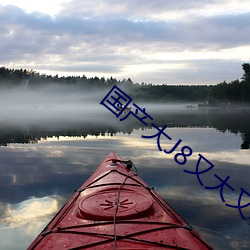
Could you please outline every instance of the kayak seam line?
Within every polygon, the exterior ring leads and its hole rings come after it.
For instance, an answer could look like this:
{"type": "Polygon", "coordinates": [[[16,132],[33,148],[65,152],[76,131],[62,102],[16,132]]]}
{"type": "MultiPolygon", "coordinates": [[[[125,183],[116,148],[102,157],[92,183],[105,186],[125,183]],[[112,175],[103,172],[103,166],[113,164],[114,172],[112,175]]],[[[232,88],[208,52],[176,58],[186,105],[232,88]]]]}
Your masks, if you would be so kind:
{"type": "MultiPolygon", "coordinates": [[[[168,230],[173,229],[182,229],[186,230],[195,238],[206,245],[210,249],[212,249],[199,235],[169,204],[155,193],[153,188],[146,183],[139,177],[138,180],[134,177],[139,175],[129,168],[125,167],[130,170],[126,173],[121,172],[116,169],[106,170],[105,173],[98,177],[98,171],[96,178],[84,187],[77,190],[76,189],[71,201],[66,202],[62,208],[57,213],[48,225],[43,230],[41,234],[41,238],[36,242],[32,248],[33,249],[48,235],[55,233],[63,233],[89,235],[104,237],[111,237],[111,239],[105,239],[104,241],[94,242],[84,246],[80,246],[75,248],[71,248],[71,250],[81,249],[108,243],[114,241],[115,247],[116,250],[116,240],[127,240],[155,245],[170,248],[187,250],[187,248],[180,247],[157,242],[149,241],[143,239],[133,238],[134,237],[138,237],[149,234],[153,232],[168,230]],[[64,227],[60,227],[58,226],[77,201],[82,192],[90,188],[94,188],[104,186],[109,186],[111,185],[120,185],[120,187],[116,189],[118,196],[116,204],[120,204],[119,203],[119,197],[121,190],[126,190],[125,186],[137,186],[141,188],[145,188],[154,199],[154,202],[158,203],[162,208],[181,225],[163,222],[135,221],[121,220],[117,220],[116,215],[120,205],[116,205],[116,208],[113,221],[107,221],[76,226],[64,227]],[[166,225],[140,231],[131,233],[127,235],[116,235],[116,225],[120,224],[122,228],[123,224],[137,224],[166,225]],[[93,226],[109,225],[114,224],[114,235],[89,232],[82,232],[69,229],[84,228],[93,226]],[[113,172],[125,177],[122,183],[114,183],[94,184],[103,179],[113,172]],[[129,179],[136,183],[124,183],[129,179]],[[56,218],[61,212],[62,214],[58,219],[56,218]]],[[[129,161],[116,160],[123,165],[129,161]]]]}
{"type": "Polygon", "coordinates": [[[87,188],[96,182],[108,175],[113,171],[111,169],[110,171],[104,174],[93,181],[87,185],[84,189],[87,188]]]}
{"type": "MultiPolygon", "coordinates": [[[[90,183],[85,187],[85,189],[90,187],[93,184],[101,179],[105,177],[111,173],[113,172],[117,172],[117,173],[126,177],[127,177],[127,176],[127,175],[115,169],[111,170],[108,172],[104,174],[90,183]]],[[[130,176],[128,176],[128,178],[129,178],[140,184],[141,186],[146,187],[151,189],[152,188],[148,186],[148,187],[144,185],[144,184],[130,176]]],[[[137,174],[131,171],[134,174],[132,175],[138,176],[137,174]]]]}
{"type": "MultiPolygon", "coordinates": [[[[176,249],[180,249],[187,250],[187,248],[180,247],[166,244],[155,242],[142,240],[140,239],[132,238],[135,236],[139,236],[143,234],[149,233],[161,230],[176,229],[181,229],[188,230],[184,227],[178,226],[166,226],[164,227],[159,227],[142,231],[136,232],[127,235],[121,236],[123,235],[117,235],[117,240],[129,239],[130,240],[135,241],[139,241],[150,244],[157,245],[164,247],[168,247],[176,249]]],[[[101,236],[112,237],[112,239],[108,239],[106,240],[93,243],[84,246],[80,246],[75,248],[71,248],[71,250],[81,249],[82,247],[86,248],[91,247],[97,245],[108,243],[113,241],[114,235],[106,234],[100,234],[88,232],[68,231],[55,231],[52,233],[60,233],[79,234],[88,235],[101,236]]]]}
{"type": "Polygon", "coordinates": [[[43,230],[40,235],[41,235],[40,239],[36,242],[32,248],[33,249],[35,249],[40,243],[46,235],[51,234],[49,233],[53,230],[45,231],[50,225],[53,229],[65,215],[67,212],[72,206],[76,201],[80,194],[79,192],[77,195],[75,191],[76,196],[72,202],[71,202],[67,208],[66,205],[70,202],[66,202],[63,206],[56,214],[50,222],[43,230]],[[62,211],[63,211],[63,212],[62,216],[58,218],[54,224],[53,223],[53,222],[56,218],[62,211]],[[66,207],[66,209],[64,208],[66,207]],[[65,211],[62,210],[64,210],[65,209],[65,211]]]}
{"type": "MultiPolygon", "coordinates": [[[[81,192],[89,188],[96,187],[91,185],[95,184],[94,183],[109,175],[110,173],[115,172],[116,172],[121,175],[127,177],[127,175],[115,169],[114,169],[104,174],[87,185],[85,188],[78,190],[78,192],[81,192]]],[[[147,190],[152,190],[153,188],[149,186],[144,185],[143,183],[137,180],[130,176],[128,176],[128,178],[134,181],[139,184],[139,186],[143,187],[147,190]]],[[[136,173],[132,172],[134,174],[132,175],[139,176],[136,173]]],[[[100,186],[104,184],[99,184],[100,186]]],[[[120,184],[122,184],[121,182],[120,184]]]]}
{"type": "MultiPolygon", "coordinates": [[[[121,183],[117,183],[119,182],[115,183],[108,183],[100,184],[88,187],[89,188],[93,188],[105,186],[116,185],[121,185],[121,183]]],[[[140,187],[142,186],[138,184],[128,183],[126,185],[126,183],[123,185],[130,186],[136,186],[140,187]]],[[[80,190],[78,191],[83,191],[87,188],[80,190]]]]}
{"type": "Polygon", "coordinates": [[[181,223],[182,223],[176,216],[174,213],[176,213],[186,224],[190,229],[191,230],[189,230],[192,235],[206,245],[208,248],[212,249],[214,249],[210,247],[207,242],[203,240],[199,235],[193,228],[190,224],[183,219],[182,216],[177,213],[166,201],[165,203],[171,208],[172,208],[172,211],[169,209],[167,207],[161,200],[158,196],[156,196],[150,189],[149,191],[150,193],[159,203],[161,205],[174,216],[177,220],[178,221],[181,223]]]}
{"type": "MultiPolygon", "coordinates": [[[[160,230],[177,229],[183,229],[189,231],[189,229],[184,226],[180,226],[176,225],[172,224],[174,225],[162,226],[164,227],[158,227],[151,229],[144,230],[142,231],[138,231],[131,234],[125,235],[124,236],[118,235],[118,237],[123,238],[125,238],[133,236],[139,235],[156,231],[160,230]]],[[[65,230],[65,228],[61,228],[53,231],[53,230],[45,232],[48,234],[57,233],[81,234],[93,235],[104,236],[108,236],[112,237],[115,235],[107,234],[95,233],[89,232],[75,231],[65,230]]]]}
{"type": "MultiPolygon", "coordinates": [[[[143,224],[156,225],[160,225],[179,226],[179,225],[171,223],[155,221],[135,221],[123,220],[119,220],[115,222],[118,224],[143,224]]],[[[74,226],[66,227],[58,227],[59,230],[78,228],[93,226],[101,226],[106,225],[113,224],[113,221],[105,221],[103,222],[94,223],[83,225],[74,226]]]]}

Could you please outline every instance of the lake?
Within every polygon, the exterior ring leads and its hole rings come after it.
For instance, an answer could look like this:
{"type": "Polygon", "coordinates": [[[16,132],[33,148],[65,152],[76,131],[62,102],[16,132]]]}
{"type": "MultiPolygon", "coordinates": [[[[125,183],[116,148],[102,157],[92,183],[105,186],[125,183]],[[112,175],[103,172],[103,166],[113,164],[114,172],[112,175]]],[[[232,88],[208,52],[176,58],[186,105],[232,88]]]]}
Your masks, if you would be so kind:
{"type": "MultiPolygon", "coordinates": [[[[131,159],[138,169],[139,175],[151,186],[190,224],[199,232],[208,243],[216,249],[250,249],[250,210],[249,206],[242,208],[242,217],[237,207],[241,191],[245,190],[240,201],[242,207],[250,202],[250,185],[249,181],[250,173],[250,109],[200,109],[182,104],[174,105],[161,105],[139,104],[140,107],[146,107],[147,112],[153,118],[153,122],[159,129],[167,125],[164,132],[173,139],[170,140],[162,134],[160,138],[160,145],[163,150],[170,151],[179,140],[182,140],[173,153],[168,154],[158,149],[157,138],[142,138],[142,136],[155,136],[159,131],[151,125],[152,121],[148,120],[147,126],[131,115],[122,121],[100,104],[96,109],[82,111],[74,108],[57,110],[52,106],[33,106],[17,112],[13,116],[11,110],[0,117],[0,235],[1,249],[26,249],[37,235],[79,186],[87,179],[100,163],[111,151],[115,151],[125,160],[131,159]],[[186,164],[180,165],[175,160],[175,155],[181,152],[183,145],[192,148],[192,155],[187,157],[186,164]],[[195,172],[200,157],[199,171],[204,173],[198,175],[203,186],[199,182],[196,174],[185,173],[184,170],[195,172]],[[215,166],[207,172],[204,171],[210,167],[209,162],[215,166]],[[226,204],[237,206],[235,208],[226,206],[226,204]],[[215,189],[209,189],[204,187],[218,187],[215,189]]],[[[181,163],[184,157],[179,155],[177,159],[181,163]]],[[[189,152],[186,148],[185,153],[189,152]]]]}

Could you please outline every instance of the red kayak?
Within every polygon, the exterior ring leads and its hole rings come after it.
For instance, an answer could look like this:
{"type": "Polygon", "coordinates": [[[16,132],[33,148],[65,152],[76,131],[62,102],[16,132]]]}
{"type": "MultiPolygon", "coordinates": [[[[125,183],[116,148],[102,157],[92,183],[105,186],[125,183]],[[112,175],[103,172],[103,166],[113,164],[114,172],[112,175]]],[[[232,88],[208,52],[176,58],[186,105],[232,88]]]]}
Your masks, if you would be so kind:
{"type": "Polygon", "coordinates": [[[105,250],[110,249],[121,249],[125,250],[140,249],[190,249],[194,250],[203,249],[212,249],[190,225],[179,215],[149,186],[132,170],[134,166],[131,161],[125,161],[115,153],[110,153],[93,174],[76,192],[32,243],[28,249],[101,249],[105,250]]]}

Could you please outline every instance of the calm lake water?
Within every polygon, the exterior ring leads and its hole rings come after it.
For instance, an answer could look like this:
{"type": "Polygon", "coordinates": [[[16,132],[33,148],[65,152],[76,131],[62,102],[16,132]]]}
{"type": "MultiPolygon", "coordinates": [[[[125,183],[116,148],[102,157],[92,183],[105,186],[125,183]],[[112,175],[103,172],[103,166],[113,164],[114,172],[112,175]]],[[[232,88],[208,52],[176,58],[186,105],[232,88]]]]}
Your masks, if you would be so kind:
{"type": "MultiPolygon", "coordinates": [[[[169,151],[180,138],[181,143],[171,155],[158,150],[157,138],[147,139],[140,137],[154,135],[159,132],[151,125],[145,126],[133,116],[128,117],[125,121],[121,121],[104,107],[100,105],[98,110],[81,112],[69,110],[58,112],[53,111],[51,107],[33,107],[28,111],[40,114],[36,116],[12,115],[0,117],[0,237],[0,249],[25,249],[79,186],[87,179],[100,163],[111,151],[115,151],[124,159],[131,159],[137,167],[140,176],[151,186],[189,223],[216,249],[250,249],[250,211],[249,207],[242,208],[242,213],[246,220],[242,219],[238,209],[229,207],[224,204],[238,205],[241,188],[250,193],[250,152],[249,148],[250,138],[250,110],[200,110],[196,108],[189,109],[182,105],[176,106],[147,106],[147,112],[154,118],[153,123],[161,129],[164,125],[168,126],[165,131],[172,139],[171,141],[162,135],[160,141],[161,148],[169,151]],[[199,176],[204,186],[199,185],[196,175],[186,173],[182,170],[194,171],[200,154],[214,164],[214,168],[199,176]],[[180,153],[183,146],[189,146],[193,151],[193,155],[187,158],[187,164],[179,165],[174,159],[175,153],[180,153]],[[220,188],[211,190],[203,187],[216,187],[222,183],[215,176],[215,174],[224,180],[230,176],[227,182],[235,191],[224,185],[223,194],[225,202],[221,201],[220,188]]],[[[245,193],[241,200],[241,206],[250,203],[250,197],[245,193]]],[[[205,170],[210,166],[205,161],[201,161],[199,171],[205,170]]]]}

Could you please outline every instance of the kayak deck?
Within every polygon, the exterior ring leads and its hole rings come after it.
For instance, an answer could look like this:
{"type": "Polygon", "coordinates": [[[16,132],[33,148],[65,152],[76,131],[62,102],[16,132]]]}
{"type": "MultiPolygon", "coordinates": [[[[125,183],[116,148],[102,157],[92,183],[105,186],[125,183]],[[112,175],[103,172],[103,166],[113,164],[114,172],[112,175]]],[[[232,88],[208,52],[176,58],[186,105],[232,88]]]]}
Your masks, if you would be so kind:
{"type": "Polygon", "coordinates": [[[115,153],[110,153],[93,174],[75,193],[72,197],[38,236],[28,249],[122,249],[190,249],[194,250],[203,249],[212,249],[189,224],[174,211],[172,207],[168,204],[130,168],[134,165],[129,161],[125,161],[115,153]]]}

